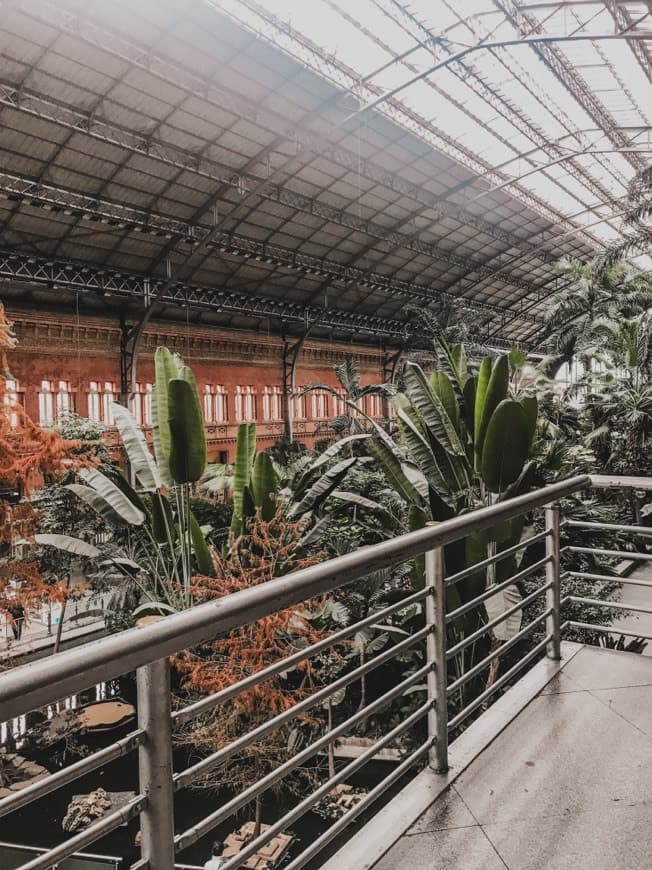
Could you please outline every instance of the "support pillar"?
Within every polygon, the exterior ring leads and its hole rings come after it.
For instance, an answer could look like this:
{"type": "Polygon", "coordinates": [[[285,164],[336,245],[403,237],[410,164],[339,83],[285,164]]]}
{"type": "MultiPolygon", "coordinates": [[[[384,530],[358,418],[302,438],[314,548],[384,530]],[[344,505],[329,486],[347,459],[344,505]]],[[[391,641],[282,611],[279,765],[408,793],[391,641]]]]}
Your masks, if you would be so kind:
{"type": "Polygon", "coordinates": [[[285,436],[291,443],[293,440],[294,399],[296,372],[297,365],[301,350],[314,324],[309,324],[301,338],[291,344],[284,336],[282,357],[283,401],[284,431],[285,436]]]}

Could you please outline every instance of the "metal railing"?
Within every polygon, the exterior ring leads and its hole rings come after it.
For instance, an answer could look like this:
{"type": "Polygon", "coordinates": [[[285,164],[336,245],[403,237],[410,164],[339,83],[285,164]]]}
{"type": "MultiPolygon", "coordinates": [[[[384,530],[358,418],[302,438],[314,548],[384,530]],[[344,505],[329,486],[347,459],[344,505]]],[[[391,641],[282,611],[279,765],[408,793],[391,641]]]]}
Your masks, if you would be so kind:
{"type": "MultiPolygon", "coordinates": [[[[447,770],[449,736],[542,654],[558,659],[564,626],[596,628],[578,621],[562,622],[562,607],[568,603],[618,607],[614,602],[562,595],[562,577],[614,581],[613,576],[561,571],[560,558],[589,549],[574,545],[561,549],[559,500],[594,486],[626,486],[651,489],[652,482],[644,479],[608,479],[579,476],[355,552],[193,608],[139,628],[133,629],[6,672],[0,676],[0,719],[8,719],[42,707],[92,685],[136,671],[139,725],[130,735],[0,800],[0,818],[121,757],[138,752],[139,790],[129,803],[22,866],[24,870],[41,870],[90,845],[110,831],[139,815],[142,838],[141,859],[133,866],[172,870],[178,854],[361,724],[417,688],[425,690],[423,700],[413,711],[269,826],[226,863],[226,870],[236,870],[277,834],[287,830],[337,786],[357,772],[383,749],[412,734],[412,744],[394,768],[319,836],[292,857],[287,870],[300,869],[421,761],[437,771],[447,770]],[[218,692],[172,711],[169,656],[320,595],[338,590],[380,569],[398,565],[425,553],[425,587],[218,692]],[[172,745],[174,729],[350,639],[358,632],[415,606],[422,609],[423,627],[214,752],[178,771],[173,770],[172,745]],[[295,754],[191,827],[175,833],[173,796],[246,749],[383,665],[414,649],[421,650],[423,664],[295,754]],[[544,528],[539,533],[450,576],[446,576],[445,547],[463,538],[545,508],[544,528]],[[545,556],[446,613],[447,592],[470,577],[530,547],[545,545],[545,556]],[[481,614],[489,597],[526,579],[536,586],[495,617],[480,616],[476,628],[462,635],[454,630],[469,613],[481,614]],[[540,603],[543,609],[500,645],[488,644],[488,652],[477,661],[469,652],[510,617],[540,603]],[[536,633],[536,640],[507,670],[471,697],[464,690],[522,641],[536,633]]],[[[647,554],[604,549],[607,556],[648,560],[647,554]]],[[[652,528],[618,526],[635,534],[652,535],[652,528]]],[[[568,520],[562,525],[576,530],[596,525],[568,520]]]]}

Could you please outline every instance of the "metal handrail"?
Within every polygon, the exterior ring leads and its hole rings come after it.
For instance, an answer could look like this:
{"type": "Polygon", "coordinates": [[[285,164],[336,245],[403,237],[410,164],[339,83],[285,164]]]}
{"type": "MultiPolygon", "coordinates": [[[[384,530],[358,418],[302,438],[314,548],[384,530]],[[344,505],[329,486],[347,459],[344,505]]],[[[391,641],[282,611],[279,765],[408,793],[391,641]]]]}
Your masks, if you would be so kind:
{"type": "Polygon", "coordinates": [[[407,560],[565,497],[592,485],[590,475],[582,475],[534,491],[374,545],[298,571],[294,573],[172,615],[158,622],[136,628],[74,648],[47,659],[17,667],[0,675],[0,704],[5,720],[28,710],[39,708],[96,683],[109,681],[127,672],[190,647],[304,601],[339,588],[376,571],[407,560]]]}
{"type": "MultiPolygon", "coordinates": [[[[561,597],[562,577],[621,582],[621,578],[571,572],[561,575],[560,514],[556,501],[592,486],[618,486],[617,479],[582,475],[334,559],[129,631],[0,674],[0,707],[3,719],[9,719],[100,682],[137,670],[139,728],[131,735],[1,802],[1,816],[136,748],[139,756],[139,792],[128,807],[93,824],[88,829],[26,864],[22,870],[41,870],[64,858],[128,818],[140,813],[144,855],[136,866],[156,870],[173,870],[175,854],[190,845],[372,714],[417,688],[425,693],[423,704],[270,826],[226,863],[225,870],[235,870],[274,836],[303,815],[339,783],[423,719],[427,719],[427,737],[356,805],[291,861],[288,869],[298,870],[413,766],[426,757],[434,770],[446,771],[449,734],[507,685],[540,654],[560,657],[560,638],[564,625],[587,629],[594,627],[577,621],[560,622],[564,602],[623,609],[611,602],[574,596],[561,597]],[[332,592],[382,568],[402,563],[425,553],[425,588],[296,652],[229,687],[172,712],[168,656],[325,593],[332,592]],[[297,704],[176,774],[172,767],[172,727],[222,705],[242,693],[348,639],[356,633],[412,606],[423,607],[424,627],[311,694],[297,704]],[[419,646],[425,653],[423,665],[304,748],[187,830],[175,834],[172,795],[258,740],[405,651],[419,646]],[[545,530],[446,578],[444,547],[465,537],[545,506],[545,530]],[[540,541],[544,542],[546,555],[446,614],[446,588],[540,541]],[[446,663],[481,637],[542,596],[546,599],[544,610],[503,643],[449,681],[446,663]],[[448,720],[448,698],[541,626],[546,626],[526,654],[470,701],[448,720]],[[499,616],[489,619],[463,638],[455,636],[457,620],[509,586],[545,571],[545,579],[499,616]],[[447,624],[456,641],[447,650],[447,624]]],[[[569,521],[564,527],[626,531],[638,535],[646,527],[569,521]]],[[[650,490],[652,481],[627,477],[622,486],[650,490]]],[[[603,550],[604,555],[628,557],[625,551],[603,550]]],[[[567,547],[564,553],[583,552],[583,548],[567,547]]]]}

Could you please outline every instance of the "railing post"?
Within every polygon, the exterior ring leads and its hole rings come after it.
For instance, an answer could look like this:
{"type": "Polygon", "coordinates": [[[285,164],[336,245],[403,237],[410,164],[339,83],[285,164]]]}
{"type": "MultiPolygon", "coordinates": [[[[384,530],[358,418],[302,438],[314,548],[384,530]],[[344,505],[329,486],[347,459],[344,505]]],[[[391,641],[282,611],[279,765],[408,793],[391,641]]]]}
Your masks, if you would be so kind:
{"type": "Polygon", "coordinates": [[[433,630],[427,635],[426,644],[427,656],[432,668],[428,673],[427,682],[428,698],[434,701],[434,706],[428,711],[428,735],[435,738],[435,743],[429,754],[429,764],[436,771],[444,774],[448,769],[448,717],[445,607],[445,567],[443,547],[437,547],[425,553],[425,580],[429,593],[425,600],[426,623],[433,630]]]}
{"type": "Polygon", "coordinates": [[[144,741],[139,747],[139,775],[140,791],[147,799],[144,809],[140,812],[142,862],[147,862],[149,870],[173,870],[175,857],[173,804],[170,671],[168,659],[164,658],[137,669],[138,722],[145,735],[144,741]]]}
{"type": "Polygon", "coordinates": [[[560,506],[555,504],[545,508],[545,525],[547,533],[546,542],[546,556],[550,559],[546,566],[546,582],[553,585],[546,592],[547,607],[551,612],[546,621],[547,632],[551,637],[547,650],[548,657],[555,660],[561,659],[561,633],[560,629],[561,621],[560,607],[561,595],[560,564],[560,506]]]}

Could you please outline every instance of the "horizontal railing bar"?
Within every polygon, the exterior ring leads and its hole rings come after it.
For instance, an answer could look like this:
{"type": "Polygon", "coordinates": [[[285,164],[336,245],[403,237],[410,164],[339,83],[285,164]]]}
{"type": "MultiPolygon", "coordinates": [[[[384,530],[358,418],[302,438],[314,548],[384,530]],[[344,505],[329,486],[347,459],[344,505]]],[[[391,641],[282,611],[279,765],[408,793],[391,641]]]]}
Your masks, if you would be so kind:
{"type": "Polygon", "coordinates": [[[15,870],[45,870],[55,866],[72,855],[123,824],[127,823],[138,814],[145,805],[147,798],[143,795],[138,795],[127,804],[97,821],[84,830],[64,842],[25,864],[21,865],[15,870]]]}
{"type": "Polygon", "coordinates": [[[511,668],[475,699],[454,717],[448,723],[449,730],[453,730],[471,714],[514,676],[539,653],[544,650],[551,639],[552,635],[548,635],[511,668]]]}
{"type": "Polygon", "coordinates": [[[384,792],[401,779],[404,774],[418,761],[429,753],[435,742],[434,738],[430,738],[418,748],[391,773],[379,783],[360,801],[316,839],[283,870],[298,870],[302,867],[317,854],[356,818],[377,800],[384,792]]]}
{"type": "Polygon", "coordinates": [[[425,599],[429,593],[429,589],[422,589],[352,625],[330,635],[326,638],[299,651],[247,677],[228,687],[176,711],[171,715],[175,723],[184,723],[201,713],[229,700],[242,692],[254,687],[269,678],[286,671],[294,665],[312,657],[338,643],[348,639],[364,627],[371,626],[393,614],[425,599]]]}
{"type": "Polygon", "coordinates": [[[570,595],[566,597],[566,601],[604,607],[611,609],[652,614],[652,608],[629,604],[623,604],[616,602],[570,595]]]}
{"type": "Polygon", "coordinates": [[[591,485],[597,488],[630,488],[644,490],[652,490],[652,477],[630,476],[590,475],[591,485]]]}
{"type": "MultiPolygon", "coordinates": [[[[241,850],[232,862],[227,863],[225,869],[231,866],[236,867],[246,860],[252,854],[256,852],[278,833],[281,833],[286,826],[291,824],[317,803],[337,785],[347,779],[374,757],[382,749],[410,728],[426,715],[432,706],[432,702],[428,701],[376,742],[357,758],[330,778],[311,794],[304,799],[253,841],[247,844],[248,851],[245,855],[245,849],[241,850]]],[[[187,847],[176,842],[177,852],[187,847]]],[[[196,840],[191,840],[187,845],[196,840]]]]}
{"type": "Polygon", "coordinates": [[[108,746],[41,780],[35,782],[19,791],[0,800],[0,818],[64,786],[110,762],[126,755],[137,748],[143,742],[145,734],[142,730],[137,730],[108,746]]]}
{"type": "Polygon", "coordinates": [[[622,635],[626,637],[639,638],[647,640],[652,640],[652,635],[626,630],[622,630],[614,626],[600,626],[582,622],[569,620],[564,625],[564,627],[572,627],[594,631],[600,633],[616,635],[622,635]]]}
{"type": "Polygon", "coordinates": [[[652,588],[652,581],[647,581],[634,578],[624,578],[617,576],[596,574],[584,572],[569,571],[565,573],[571,578],[589,580],[598,582],[613,583],[635,586],[647,587],[652,588]]]}
{"type": "Polygon", "coordinates": [[[485,669],[493,660],[498,658],[518,643],[537,626],[546,620],[553,611],[551,607],[538,617],[530,622],[508,641],[504,643],[497,649],[493,651],[482,660],[459,677],[447,687],[447,693],[451,694],[485,669]]]}
{"type": "Polygon", "coordinates": [[[538,597],[548,589],[552,587],[552,583],[546,583],[498,616],[489,621],[462,641],[450,648],[447,652],[447,659],[450,659],[473,643],[478,639],[486,634],[493,628],[505,620],[514,613],[531,603],[538,597]]]}
{"type": "Polygon", "coordinates": [[[469,567],[446,578],[446,585],[452,585],[464,579],[493,564],[506,558],[538,541],[543,539],[548,536],[549,530],[545,530],[516,544],[469,567]]]}
{"type": "Polygon", "coordinates": [[[620,557],[624,559],[640,561],[652,561],[652,554],[648,553],[643,553],[615,550],[583,547],[572,545],[568,545],[563,548],[562,552],[569,552],[595,555],[593,554],[615,557],[620,557]]]}
{"type": "Polygon", "coordinates": [[[644,526],[584,521],[566,520],[564,523],[565,527],[589,530],[602,530],[627,532],[638,535],[645,536],[652,536],[652,527],[644,526]]]}
{"type": "Polygon", "coordinates": [[[468,602],[447,614],[445,619],[446,625],[473,609],[499,592],[518,581],[525,578],[545,566],[553,557],[547,556],[516,573],[506,580],[488,587],[484,592],[474,598],[472,601],[468,602]]]}
{"type": "MultiPolygon", "coordinates": [[[[357,724],[401,695],[430,671],[432,666],[427,664],[367,706],[324,735],[293,757],[239,794],[226,804],[188,830],[203,830],[195,838],[177,847],[181,851],[209,830],[234,813],[287,774],[300,764],[309,759],[357,724]]],[[[176,780],[177,788],[185,787],[188,783],[181,777],[176,780]]],[[[176,838],[181,841],[188,831],[176,838]]]]}
{"type": "Polygon", "coordinates": [[[402,652],[425,638],[433,630],[432,626],[427,626],[419,631],[330,684],[319,690],[298,703],[238,738],[231,743],[173,776],[175,790],[181,789],[180,782],[188,783],[198,779],[235,754],[263,737],[268,733],[291,721],[303,712],[309,710],[318,703],[395,657],[402,652]]]}
{"type": "Polygon", "coordinates": [[[7,720],[103,681],[109,681],[153,661],[167,657],[179,651],[345,585],[385,567],[408,560],[426,551],[449,543],[569,495],[590,485],[589,475],[581,475],[445,521],[341,556],[169,616],[159,621],[119,633],[7,671],[0,678],[0,705],[7,720]]]}

